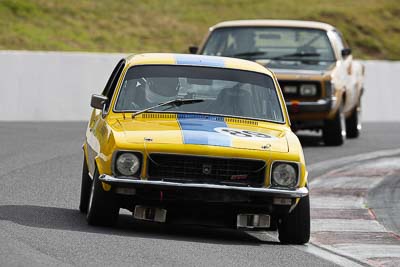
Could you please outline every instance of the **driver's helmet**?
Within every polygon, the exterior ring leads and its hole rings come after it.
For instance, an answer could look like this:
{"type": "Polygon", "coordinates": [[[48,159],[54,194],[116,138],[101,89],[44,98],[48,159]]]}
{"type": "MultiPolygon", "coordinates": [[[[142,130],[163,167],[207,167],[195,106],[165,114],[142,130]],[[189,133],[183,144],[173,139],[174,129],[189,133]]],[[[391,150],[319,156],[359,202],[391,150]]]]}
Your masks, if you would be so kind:
{"type": "Polygon", "coordinates": [[[146,78],[147,85],[146,96],[146,100],[151,103],[159,103],[174,99],[175,99],[178,93],[179,89],[179,79],[175,77],[153,77],[151,78],[146,78]]]}

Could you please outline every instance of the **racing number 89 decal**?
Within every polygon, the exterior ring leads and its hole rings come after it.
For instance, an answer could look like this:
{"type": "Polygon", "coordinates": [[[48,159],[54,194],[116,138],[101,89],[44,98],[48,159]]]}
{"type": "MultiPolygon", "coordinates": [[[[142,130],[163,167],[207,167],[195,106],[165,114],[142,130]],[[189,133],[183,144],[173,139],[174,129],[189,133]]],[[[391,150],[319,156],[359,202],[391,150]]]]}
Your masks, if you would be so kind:
{"type": "Polygon", "coordinates": [[[223,134],[241,138],[263,139],[273,138],[269,135],[257,132],[255,132],[247,130],[236,129],[232,128],[219,127],[214,129],[215,131],[220,133],[223,134]]]}

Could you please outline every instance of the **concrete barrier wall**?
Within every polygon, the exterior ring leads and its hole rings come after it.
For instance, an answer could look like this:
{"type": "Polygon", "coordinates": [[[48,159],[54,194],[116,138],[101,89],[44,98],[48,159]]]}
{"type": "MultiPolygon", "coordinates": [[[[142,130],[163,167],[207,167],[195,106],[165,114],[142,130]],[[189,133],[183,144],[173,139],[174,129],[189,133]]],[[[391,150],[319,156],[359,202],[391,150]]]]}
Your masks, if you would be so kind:
{"type": "Polygon", "coordinates": [[[363,61],[366,68],[365,85],[365,93],[362,101],[363,121],[395,121],[400,122],[400,110],[399,106],[400,94],[400,61],[363,61]]]}
{"type": "MultiPolygon", "coordinates": [[[[90,94],[101,92],[115,65],[124,55],[118,54],[78,53],[11,51],[0,51],[0,121],[22,121],[75,120],[88,120],[90,112],[90,94]]],[[[400,62],[376,61],[365,61],[366,70],[365,93],[363,100],[363,121],[400,121],[400,110],[397,106],[397,102],[400,97],[399,82],[395,79],[400,73],[400,62]]]]}
{"type": "Polygon", "coordinates": [[[90,113],[90,94],[102,91],[114,67],[124,55],[120,54],[69,53],[51,52],[30,52],[2,51],[0,55],[0,120],[36,120],[40,121],[55,120],[88,120],[90,113]]]}

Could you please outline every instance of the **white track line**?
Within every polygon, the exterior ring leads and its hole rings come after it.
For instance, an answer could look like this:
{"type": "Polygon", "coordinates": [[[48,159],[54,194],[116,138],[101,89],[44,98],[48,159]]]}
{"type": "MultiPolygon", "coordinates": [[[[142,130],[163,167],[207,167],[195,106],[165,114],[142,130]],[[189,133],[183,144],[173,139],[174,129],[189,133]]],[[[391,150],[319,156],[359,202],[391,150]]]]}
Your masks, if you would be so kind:
{"type": "MultiPolygon", "coordinates": [[[[375,152],[346,158],[347,165],[343,164],[343,159],[337,161],[338,169],[316,178],[310,183],[311,191],[311,209],[314,210],[311,228],[312,234],[311,243],[322,249],[330,251],[336,255],[340,255],[364,265],[372,264],[378,266],[400,262],[400,239],[387,230],[373,217],[366,219],[357,218],[357,214],[368,212],[365,198],[366,192],[379,184],[382,179],[391,172],[400,169],[400,157],[387,159],[383,157],[394,156],[400,154],[400,149],[375,152]],[[327,209],[334,218],[326,218],[324,213],[327,209]],[[384,236],[379,239],[375,236],[380,234],[384,236]],[[350,214],[342,211],[350,209],[350,214]],[[371,159],[382,158],[372,162],[371,159]],[[315,189],[315,194],[313,197],[313,189],[315,189]],[[341,217],[342,213],[347,215],[341,217]]],[[[328,164],[318,163],[314,169],[319,166],[334,168],[331,160],[328,164]]],[[[327,259],[325,254],[320,256],[327,259]]]]}
{"type": "Polygon", "coordinates": [[[348,165],[350,163],[354,163],[378,158],[387,157],[400,154],[400,148],[395,148],[397,149],[383,150],[373,152],[360,154],[328,160],[312,164],[307,165],[308,172],[324,171],[348,165]]]}

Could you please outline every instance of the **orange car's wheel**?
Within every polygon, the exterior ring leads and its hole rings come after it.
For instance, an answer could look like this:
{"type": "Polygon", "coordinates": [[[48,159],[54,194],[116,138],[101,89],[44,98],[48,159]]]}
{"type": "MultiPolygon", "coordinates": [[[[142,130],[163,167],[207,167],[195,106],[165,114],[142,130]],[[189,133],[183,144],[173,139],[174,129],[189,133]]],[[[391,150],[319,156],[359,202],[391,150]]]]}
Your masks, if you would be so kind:
{"type": "Polygon", "coordinates": [[[285,217],[281,219],[280,223],[278,225],[279,238],[280,242],[290,244],[303,244],[308,242],[310,238],[310,211],[309,196],[301,198],[294,210],[285,217]]]}
{"type": "Polygon", "coordinates": [[[354,108],[350,117],[346,119],[346,128],[347,138],[357,138],[359,135],[362,127],[361,124],[361,106],[358,106],[354,108]]]}
{"type": "Polygon", "coordinates": [[[115,200],[113,193],[105,191],[104,192],[99,176],[97,169],[94,174],[93,180],[91,184],[90,196],[89,197],[87,213],[87,221],[89,225],[104,226],[110,226],[114,225],[118,217],[119,212],[119,208],[115,200]]]}
{"type": "Polygon", "coordinates": [[[81,192],[79,209],[82,213],[86,213],[87,211],[89,200],[90,195],[91,179],[89,176],[88,171],[88,167],[86,161],[86,160],[84,157],[82,171],[81,192]]]}
{"type": "Polygon", "coordinates": [[[322,130],[324,143],[328,146],[338,146],[343,144],[346,138],[346,126],[345,117],[343,111],[343,106],[341,106],[339,110],[337,112],[333,120],[325,120],[324,122],[324,126],[322,130]]]}

